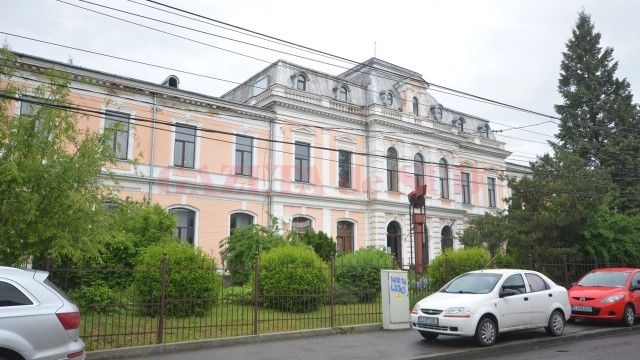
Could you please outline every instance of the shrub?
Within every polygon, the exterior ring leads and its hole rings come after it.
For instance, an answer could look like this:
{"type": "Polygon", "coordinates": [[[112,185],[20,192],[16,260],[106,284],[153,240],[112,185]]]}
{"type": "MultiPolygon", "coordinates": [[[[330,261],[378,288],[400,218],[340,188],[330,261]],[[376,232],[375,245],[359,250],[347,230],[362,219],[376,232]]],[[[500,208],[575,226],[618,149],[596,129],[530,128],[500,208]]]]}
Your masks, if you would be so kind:
{"type": "Polygon", "coordinates": [[[339,302],[346,302],[346,299],[357,299],[358,302],[366,302],[371,300],[380,294],[380,269],[394,269],[394,260],[393,256],[383,249],[374,247],[366,247],[358,250],[352,253],[344,253],[337,257],[335,269],[336,289],[336,297],[339,302]]]}
{"type": "Polygon", "coordinates": [[[284,311],[299,312],[309,312],[317,310],[323,304],[329,289],[328,267],[310,247],[288,244],[273,249],[260,255],[259,288],[262,305],[284,311]]]}
{"type": "Polygon", "coordinates": [[[116,288],[112,288],[102,281],[97,281],[89,286],[83,286],[67,293],[76,305],[81,308],[83,312],[108,314],[117,313],[123,309],[123,301],[121,301],[122,295],[116,288]]]}
{"type": "Polygon", "coordinates": [[[175,241],[171,241],[164,244],[151,245],[140,258],[135,270],[135,296],[138,303],[153,304],[142,310],[142,314],[154,316],[158,314],[162,287],[162,262],[164,254],[167,253],[166,273],[165,306],[165,315],[178,317],[191,316],[202,316],[209,310],[214,303],[212,299],[218,295],[222,285],[222,278],[216,268],[215,260],[207,255],[200,248],[194,248],[191,244],[175,241]]]}
{"type": "Polygon", "coordinates": [[[429,283],[434,289],[438,289],[445,285],[447,281],[452,279],[461,274],[469,271],[483,269],[488,267],[490,263],[490,254],[486,249],[478,247],[470,247],[462,249],[447,249],[440,255],[434,259],[429,267],[429,283]],[[448,257],[449,271],[449,276],[446,280],[445,265],[445,257],[448,257]]]}
{"type": "Polygon", "coordinates": [[[300,236],[300,241],[305,244],[310,246],[323,261],[328,262],[335,257],[337,250],[336,244],[331,236],[330,238],[326,233],[320,231],[316,233],[313,229],[307,231],[300,236]]]}
{"type": "Polygon", "coordinates": [[[242,305],[253,305],[253,291],[251,285],[246,285],[244,286],[235,286],[224,289],[223,294],[223,298],[242,305]]]}

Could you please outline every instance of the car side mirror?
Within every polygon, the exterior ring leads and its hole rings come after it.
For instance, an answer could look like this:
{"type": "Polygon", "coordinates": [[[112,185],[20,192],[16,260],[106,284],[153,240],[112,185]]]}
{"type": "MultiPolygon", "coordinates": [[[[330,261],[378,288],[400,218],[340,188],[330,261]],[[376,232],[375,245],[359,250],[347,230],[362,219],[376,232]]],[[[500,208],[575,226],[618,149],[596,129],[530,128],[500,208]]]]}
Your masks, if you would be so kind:
{"type": "Polygon", "coordinates": [[[576,282],[573,282],[569,284],[569,287],[572,287],[576,285],[576,282]]]}
{"type": "Polygon", "coordinates": [[[512,289],[504,289],[499,292],[499,297],[502,298],[519,294],[516,290],[512,289]]]}

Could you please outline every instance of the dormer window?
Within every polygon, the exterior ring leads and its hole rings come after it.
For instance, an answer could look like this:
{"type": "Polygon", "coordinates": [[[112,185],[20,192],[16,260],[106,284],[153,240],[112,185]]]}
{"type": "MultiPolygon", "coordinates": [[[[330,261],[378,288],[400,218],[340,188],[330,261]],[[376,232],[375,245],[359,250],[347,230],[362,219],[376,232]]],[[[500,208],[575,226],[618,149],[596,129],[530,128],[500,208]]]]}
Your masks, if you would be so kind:
{"type": "Polygon", "coordinates": [[[296,87],[299,91],[300,90],[306,91],[307,87],[307,80],[305,76],[301,74],[296,77],[296,87]]]}
{"type": "Polygon", "coordinates": [[[489,133],[490,129],[489,124],[479,125],[478,129],[482,138],[489,138],[489,133]]]}
{"type": "Polygon", "coordinates": [[[441,105],[435,105],[430,108],[433,118],[438,121],[441,121],[443,117],[443,109],[441,105]]]}
{"type": "Polygon", "coordinates": [[[162,84],[163,86],[167,86],[173,88],[178,88],[179,86],[179,81],[178,77],[174,75],[170,75],[164,80],[162,84]]]}
{"type": "Polygon", "coordinates": [[[419,104],[418,99],[417,97],[413,97],[413,113],[415,116],[419,116],[419,104]]]}
{"type": "Polygon", "coordinates": [[[453,121],[455,127],[456,126],[459,133],[464,132],[464,127],[465,121],[464,117],[460,116],[453,121]]]}
{"type": "Polygon", "coordinates": [[[387,107],[391,107],[393,104],[393,95],[391,91],[388,91],[386,94],[385,99],[385,103],[387,107]]]}
{"type": "Polygon", "coordinates": [[[347,90],[346,86],[340,86],[340,87],[338,91],[338,100],[340,101],[347,102],[347,90]]]}

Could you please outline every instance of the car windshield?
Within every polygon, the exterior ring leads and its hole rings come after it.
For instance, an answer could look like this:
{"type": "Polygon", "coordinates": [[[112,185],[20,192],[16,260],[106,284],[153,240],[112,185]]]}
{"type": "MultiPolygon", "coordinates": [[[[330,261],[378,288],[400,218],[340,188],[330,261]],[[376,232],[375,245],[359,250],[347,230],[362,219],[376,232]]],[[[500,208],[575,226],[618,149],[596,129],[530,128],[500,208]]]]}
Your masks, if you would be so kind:
{"type": "Polygon", "coordinates": [[[628,279],[630,272],[591,272],[581,279],[577,284],[577,286],[604,287],[623,287],[628,279]]]}
{"type": "Polygon", "coordinates": [[[441,292],[450,293],[477,294],[485,294],[491,292],[495,287],[497,283],[502,276],[501,274],[491,273],[468,273],[459,276],[452,281],[440,290],[441,292]]]}

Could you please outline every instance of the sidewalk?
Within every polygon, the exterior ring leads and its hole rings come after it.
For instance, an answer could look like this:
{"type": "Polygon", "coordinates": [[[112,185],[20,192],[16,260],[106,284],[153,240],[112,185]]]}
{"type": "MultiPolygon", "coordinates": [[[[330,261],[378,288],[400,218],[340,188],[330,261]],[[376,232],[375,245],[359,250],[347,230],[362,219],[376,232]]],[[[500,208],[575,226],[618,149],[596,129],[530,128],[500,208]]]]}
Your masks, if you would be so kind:
{"type": "Polygon", "coordinates": [[[375,324],[333,329],[323,329],[231,338],[156,345],[90,352],[86,355],[88,360],[115,359],[130,359],[181,360],[185,358],[198,360],[221,359],[262,359],[266,360],[303,359],[307,360],[322,359],[402,360],[470,358],[498,353],[518,351],[535,346],[539,347],[593,337],[600,337],[633,331],[640,331],[640,325],[629,329],[616,324],[579,322],[575,324],[568,324],[563,335],[559,337],[549,337],[543,329],[501,334],[494,346],[486,348],[477,347],[470,338],[443,336],[434,341],[426,341],[414,330],[381,330],[381,324],[375,324]]]}

